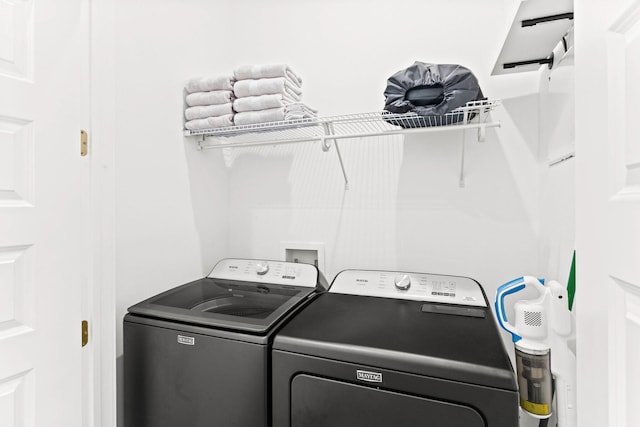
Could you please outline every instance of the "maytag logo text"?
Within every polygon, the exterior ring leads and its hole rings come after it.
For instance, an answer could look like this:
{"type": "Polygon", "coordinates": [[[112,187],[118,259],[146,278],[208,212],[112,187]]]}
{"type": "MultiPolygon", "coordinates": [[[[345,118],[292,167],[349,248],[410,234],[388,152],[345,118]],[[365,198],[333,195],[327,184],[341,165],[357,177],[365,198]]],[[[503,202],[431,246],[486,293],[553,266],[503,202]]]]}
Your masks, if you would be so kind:
{"type": "Polygon", "coordinates": [[[195,345],[195,338],[193,337],[178,335],[177,338],[177,342],[181,344],[188,345],[195,345]]]}
{"type": "Polygon", "coordinates": [[[357,370],[357,379],[363,381],[371,382],[380,383],[383,381],[382,377],[382,373],[374,372],[369,371],[357,370]]]}

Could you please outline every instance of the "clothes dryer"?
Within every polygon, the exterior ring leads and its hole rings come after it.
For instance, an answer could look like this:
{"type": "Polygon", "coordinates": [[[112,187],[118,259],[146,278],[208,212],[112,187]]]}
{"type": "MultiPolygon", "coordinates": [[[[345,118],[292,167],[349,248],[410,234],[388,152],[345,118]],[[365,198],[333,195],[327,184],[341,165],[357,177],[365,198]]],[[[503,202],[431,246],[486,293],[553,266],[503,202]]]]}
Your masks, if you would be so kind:
{"type": "Polygon", "coordinates": [[[416,273],[347,270],[337,275],[329,291],[319,296],[285,325],[274,339],[272,357],[273,427],[412,427],[420,424],[435,427],[513,427],[518,425],[518,395],[515,375],[483,290],[477,281],[464,277],[416,273]]]}

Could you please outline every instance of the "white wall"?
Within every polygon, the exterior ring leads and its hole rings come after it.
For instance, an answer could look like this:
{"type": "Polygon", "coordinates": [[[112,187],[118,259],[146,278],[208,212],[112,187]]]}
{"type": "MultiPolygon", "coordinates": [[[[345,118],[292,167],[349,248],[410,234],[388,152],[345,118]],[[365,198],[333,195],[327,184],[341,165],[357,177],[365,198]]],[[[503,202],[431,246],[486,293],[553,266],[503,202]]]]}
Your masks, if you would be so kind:
{"type": "MultiPolygon", "coordinates": [[[[548,260],[565,252],[553,243],[554,218],[546,216],[543,204],[571,202],[560,193],[547,194],[556,181],[566,182],[570,173],[563,169],[540,175],[548,154],[540,143],[539,118],[546,118],[539,95],[539,73],[489,77],[518,3],[505,0],[455,0],[444,2],[409,0],[392,3],[383,0],[225,1],[142,0],[118,3],[116,59],[117,197],[116,227],[117,317],[119,322],[127,307],[153,294],[204,275],[217,259],[229,256],[282,259],[281,241],[325,242],[327,278],[346,268],[371,268],[467,275],[481,281],[491,302],[498,285],[522,274],[545,275],[560,272],[565,268],[548,260]],[[487,97],[504,101],[492,116],[502,127],[488,130],[486,142],[478,144],[472,131],[466,137],[465,188],[458,187],[462,132],[403,137],[385,137],[342,141],[341,148],[351,186],[346,192],[334,148],[324,154],[318,144],[238,149],[229,153],[195,150],[194,140],[181,136],[182,85],[191,76],[228,73],[238,64],[287,62],[303,79],[303,100],[324,116],[382,110],[387,77],[416,60],[439,63],[459,63],[474,71],[487,97]]],[[[117,353],[121,355],[121,330],[119,326],[117,353]]]]}
{"type": "Polygon", "coordinates": [[[536,241],[539,231],[538,198],[537,75],[488,77],[512,17],[514,5],[500,0],[480,3],[470,0],[443,3],[407,0],[393,7],[384,1],[307,1],[302,8],[299,2],[221,1],[217,2],[164,0],[118,3],[116,16],[117,32],[117,271],[119,315],[139,299],[203,274],[221,256],[281,257],[280,240],[315,240],[327,243],[327,276],[331,277],[342,268],[398,268],[470,275],[485,284],[490,299],[496,285],[518,274],[533,273],[539,268],[536,241]],[[487,97],[502,99],[504,106],[493,114],[503,127],[489,131],[486,143],[476,143],[471,132],[466,139],[466,188],[458,188],[461,133],[380,140],[346,141],[341,145],[352,188],[345,192],[335,153],[323,153],[316,144],[285,147],[235,150],[232,167],[225,167],[221,151],[196,152],[194,141],[181,135],[182,85],[194,75],[227,73],[241,63],[288,62],[303,78],[303,99],[323,115],[381,110],[387,77],[416,60],[461,63],[475,72],[487,97]],[[493,23],[477,32],[478,22],[493,23]]]}
{"type": "Polygon", "coordinates": [[[535,73],[495,77],[489,75],[511,22],[514,4],[465,1],[443,2],[405,1],[395,4],[379,1],[306,1],[303,8],[295,1],[263,2],[242,2],[246,8],[233,33],[243,35],[231,41],[235,63],[287,62],[303,77],[303,99],[323,115],[381,110],[384,104],[383,94],[388,76],[416,61],[461,63],[475,72],[487,97],[502,99],[504,105],[492,115],[503,126],[488,131],[487,142],[478,144],[471,131],[466,140],[466,188],[458,188],[462,133],[404,137],[386,137],[342,141],[340,145],[351,187],[345,192],[336,152],[323,153],[318,144],[242,149],[234,151],[229,172],[230,221],[229,255],[282,259],[281,241],[324,242],[326,253],[325,274],[330,278],[344,268],[368,268],[435,272],[468,275],[482,282],[491,301],[497,285],[523,274],[540,274],[538,242],[541,218],[539,206],[538,77],[535,73]]]}
{"type": "Polygon", "coordinates": [[[405,269],[472,275],[486,285],[489,298],[497,284],[538,267],[536,250],[538,182],[535,175],[537,150],[537,84],[535,76],[488,77],[512,16],[499,0],[492,7],[472,1],[446,3],[406,1],[392,9],[386,1],[308,1],[303,8],[298,2],[221,2],[138,1],[119,5],[117,16],[117,198],[117,260],[119,311],[151,294],[204,273],[217,258],[228,255],[280,258],[280,240],[313,240],[326,242],[328,278],[346,267],[405,269]],[[310,143],[292,147],[237,150],[232,168],[224,169],[220,152],[195,152],[193,141],[180,137],[183,81],[194,75],[230,72],[236,64],[287,61],[303,78],[304,100],[325,115],[380,110],[387,77],[416,60],[461,63],[475,71],[487,96],[503,99],[504,107],[493,114],[503,127],[488,132],[487,142],[479,144],[467,135],[466,188],[458,188],[461,134],[386,140],[346,141],[342,148],[352,188],[345,192],[335,156],[310,143]],[[476,23],[487,21],[497,24],[478,33],[476,23]]]}
{"type": "Polygon", "coordinates": [[[574,69],[572,55],[552,70],[543,68],[540,73],[540,161],[541,194],[539,210],[541,218],[540,250],[541,272],[546,278],[556,280],[563,284],[567,284],[575,242],[575,193],[576,189],[575,174],[575,157],[556,163],[561,159],[566,158],[575,152],[574,107],[574,69]]]}

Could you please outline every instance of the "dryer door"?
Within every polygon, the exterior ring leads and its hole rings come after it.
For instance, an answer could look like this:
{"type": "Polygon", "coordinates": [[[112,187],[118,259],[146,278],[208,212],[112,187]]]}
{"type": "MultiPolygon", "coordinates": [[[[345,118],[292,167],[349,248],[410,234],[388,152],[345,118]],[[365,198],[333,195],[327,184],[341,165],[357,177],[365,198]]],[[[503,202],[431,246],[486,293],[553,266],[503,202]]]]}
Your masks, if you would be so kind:
{"type": "Polygon", "coordinates": [[[470,407],[381,389],[327,379],[308,375],[300,374],[295,377],[291,385],[291,427],[412,427],[419,425],[427,425],[431,427],[487,427],[481,415],[470,407]]]}

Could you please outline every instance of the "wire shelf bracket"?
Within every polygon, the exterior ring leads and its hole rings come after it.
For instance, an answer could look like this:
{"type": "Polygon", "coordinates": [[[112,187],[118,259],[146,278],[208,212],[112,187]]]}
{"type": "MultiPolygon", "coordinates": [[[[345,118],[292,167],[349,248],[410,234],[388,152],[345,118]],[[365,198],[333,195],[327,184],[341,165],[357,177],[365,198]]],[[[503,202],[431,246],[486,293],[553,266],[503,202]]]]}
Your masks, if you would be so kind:
{"type": "Polygon", "coordinates": [[[442,116],[419,116],[413,113],[398,114],[386,112],[361,113],[337,116],[308,118],[248,125],[243,125],[221,128],[184,131],[185,136],[198,136],[198,149],[203,150],[210,149],[233,148],[288,144],[315,141],[319,141],[324,152],[329,151],[332,145],[335,147],[347,190],[349,185],[347,174],[337,140],[393,135],[406,135],[459,130],[463,131],[463,145],[460,178],[460,186],[464,187],[464,136],[467,130],[477,129],[477,142],[484,142],[486,138],[486,129],[501,126],[498,121],[488,121],[490,111],[501,104],[499,100],[471,101],[464,106],[442,116]]]}

